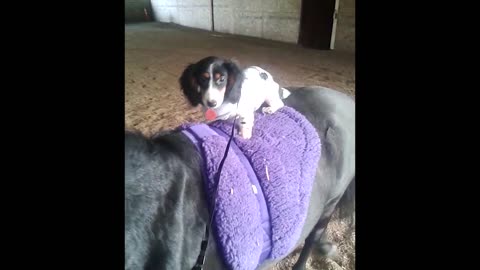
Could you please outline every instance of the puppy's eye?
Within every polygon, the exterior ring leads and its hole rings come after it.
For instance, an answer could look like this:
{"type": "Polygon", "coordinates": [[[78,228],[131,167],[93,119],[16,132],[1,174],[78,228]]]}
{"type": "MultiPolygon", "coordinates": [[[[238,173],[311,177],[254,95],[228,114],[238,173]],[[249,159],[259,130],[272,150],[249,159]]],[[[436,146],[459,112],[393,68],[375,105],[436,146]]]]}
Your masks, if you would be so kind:
{"type": "Polygon", "coordinates": [[[221,76],[219,80],[219,82],[223,83],[225,80],[225,76],[221,76]]]}

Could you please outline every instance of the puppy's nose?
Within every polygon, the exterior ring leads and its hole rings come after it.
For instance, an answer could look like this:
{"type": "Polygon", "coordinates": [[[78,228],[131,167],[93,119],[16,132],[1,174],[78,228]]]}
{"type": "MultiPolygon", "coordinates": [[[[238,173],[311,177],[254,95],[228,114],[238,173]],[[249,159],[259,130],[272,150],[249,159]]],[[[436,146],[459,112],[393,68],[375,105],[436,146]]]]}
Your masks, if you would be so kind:
{"type": "Polygon", "coordinates": [[[207,101],[207,106],[210,107],[215,107],[217,104],[218,103],[214,100],[210,100],[212,101],[207,101]]]}

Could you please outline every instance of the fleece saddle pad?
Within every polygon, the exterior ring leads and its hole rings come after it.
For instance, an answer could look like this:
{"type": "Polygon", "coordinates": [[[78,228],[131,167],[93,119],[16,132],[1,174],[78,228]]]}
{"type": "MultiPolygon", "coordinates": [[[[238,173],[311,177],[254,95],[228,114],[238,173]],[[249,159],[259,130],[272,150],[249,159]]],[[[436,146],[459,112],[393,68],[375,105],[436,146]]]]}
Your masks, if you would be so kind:
{"type": "Polygon", "coordinates": [[[252,138],[247,140],[235,135],[220,175],[217,197],[215,199],[216,175],[232,130],[233,123],[228,121],[219,121],[208,124],[187,124],[178,128],[196,145],[204,160],[203,171],[206,193],[212,210],[215,202],[213,228],[220,253],[230,269],[253,270],[266,259],[276,259],[287,255],[298,241],[307,213],[311,190],[321,152],[320,140],[315,129],[305,117],[290,107],[283,107],[274,114],[266,115],[256,112],[252,138]]]}

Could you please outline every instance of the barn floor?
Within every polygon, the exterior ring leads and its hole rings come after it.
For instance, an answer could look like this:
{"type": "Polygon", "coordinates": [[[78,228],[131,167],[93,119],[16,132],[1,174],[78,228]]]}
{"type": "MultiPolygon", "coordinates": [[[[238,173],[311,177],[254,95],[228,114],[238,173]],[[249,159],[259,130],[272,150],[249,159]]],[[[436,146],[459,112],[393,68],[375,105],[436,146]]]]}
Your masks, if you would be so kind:
{"type": "MultiPolygon", "coordinates": [[[[342,91],[355,96],[355,55],[343,52],[319,51],[301,48],[295,45],[197,30],[158,23],[141,23],[125,25],[125,124],[127,129],[136,129],[148,134],[164,129],[174,128],[184,122],[201,120],[202,116],[199,110],[188,106],[179,88],[178,79],[186,65],[207,56],[212,55],[234,59],[243,67],[250,65],[257,65],[269,71],[282,86],[297,86],[320,85],[342,91]]],[[[314,257],[308,262],[307,269],[336,269],[353,270],[355,253],[354,246],[354,231],[349,231],[344,223],[335,221],[330,226],[329,237],[339,245],[339,256],[333,260],[314,257]]],[[[290,269],[298,256],[296,252],[273,269],[290,269]]]]}

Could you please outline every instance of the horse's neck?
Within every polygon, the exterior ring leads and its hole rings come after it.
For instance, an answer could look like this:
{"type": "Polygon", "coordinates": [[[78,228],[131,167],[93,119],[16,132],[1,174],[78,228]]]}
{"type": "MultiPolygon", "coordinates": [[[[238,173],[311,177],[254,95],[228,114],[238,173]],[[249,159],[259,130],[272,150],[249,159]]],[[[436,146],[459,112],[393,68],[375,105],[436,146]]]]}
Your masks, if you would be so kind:
{"type": "MultiPolygon", "coordinates": [[[[151,259],[152,266],[159,264],[151,269],[189,269],[194,266],[200,252],[201,244],[208,218],[208,211],[203,190],[199,160],[191,156],[187,155],[188,151],[178,154],[179,152],[173,150],[174,155],[165,164],[165,168],[164,172],[166,179],[170,186],[164,193],[159,196],[158,214],[152,228],[155,237],[151,259]],[[154,258],[158,258],[159,262],[154,262],[154,258]]],[[[182,145],[183,149],[190,147],[192,145],[182,145]]]]}

